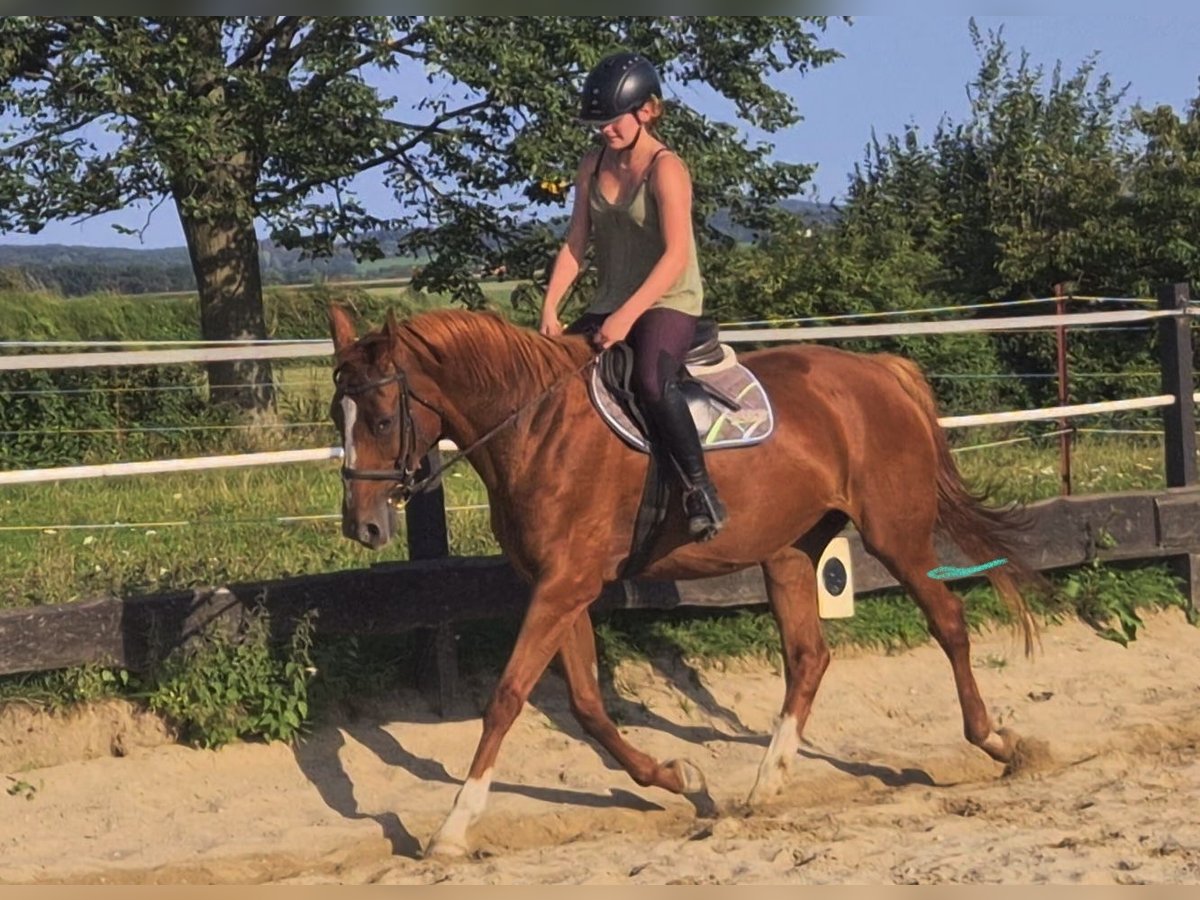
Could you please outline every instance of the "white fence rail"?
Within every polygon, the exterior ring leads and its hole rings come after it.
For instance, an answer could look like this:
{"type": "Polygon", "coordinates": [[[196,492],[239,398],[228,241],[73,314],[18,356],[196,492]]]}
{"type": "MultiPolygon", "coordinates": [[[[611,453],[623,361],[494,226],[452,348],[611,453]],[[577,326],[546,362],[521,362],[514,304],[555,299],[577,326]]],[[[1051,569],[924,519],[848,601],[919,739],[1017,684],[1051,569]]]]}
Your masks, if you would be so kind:
{"type": "MultiPolygon", "coordinates": [[[[1040,409],[945,417],[939,419],[939,424],[946,428],[963,427],[1057,419],[1102,413],[1169,406],[1176,402],[1175,395],[1159,395],[1150,397],[1070,405],[1040,409]]],[[[1194,395],[1195,401],[1200,402],[1200,392],[1194,395]]]]}
{"type": "Polygon", "coordinates": [[[244,347],[217,347],[185,349],[125,351],[109,351],[57,354],[25,354],[0,357],[0,371],[44,369],[90,368],[97,367],[182,364],[205,362],[314,357],[328,357],[333,353],[331,341],[315,342],[282,342],[244,347]]]}
{"type": "MultiPolygon", "coordinates": [[[[1022,331],[1053,327],[1150,321],[1168,316],[1194,315],[1200,308],[1192,306],[1184,310],[1137,310],[939,322],[757,329],[721,329],[720,339],[727,343],[813,341],[835,339],[1001,331],[1022,331]]],[[[328,357],[334,352],[331,341],[248,342],[242,346],[9,355],[0,356],[0,371],[111,366],[156,365],[271,358],[276,359],[328,357]]],[[[10,471],[0,471],[0,485],[46,482],[88,478],[271,465],[341,459],[341,447],[322,448],[10,471]]],[[[939,418],[942,427],[952,428],[1058,419],[1111,412],[1171,406],[1177,400],[1173,394],[1114,401],[939,418]]],[[[442,441],[441,449],[455,450],[453,443],[442,441]]],[[[1200,404],[1200,391],[1192,399],[1200,404]]]]}
{"type": "MultiPolygon", "coordinates": [[[[721,329],[720,339],[727,343],[818,341],[823,340],[981,332],[1038,330],[1053,327],[1144,322],[1164,317],[1189,315],[1190,311],[1160,310],[1100,312],[935,322],[753,329],[721,329]]],[[[333,354],[332,341],[306,341],[257,342],[246,346],[190,348],[182,349],[105,351],[61,354],[25,354],[0,356],[0,371],[118,366],[158,365],[254,359],[327,357],[333,354]]]]}
{"type": "Polygon", "coordinates": [[[20,484],[130,475],[158,474],[172,472],[248,467],[339,459],[343,454],[342,447],[331,447],[186,458],[153,460],[11,471],[0,471],[0,485],[20,484]]]}

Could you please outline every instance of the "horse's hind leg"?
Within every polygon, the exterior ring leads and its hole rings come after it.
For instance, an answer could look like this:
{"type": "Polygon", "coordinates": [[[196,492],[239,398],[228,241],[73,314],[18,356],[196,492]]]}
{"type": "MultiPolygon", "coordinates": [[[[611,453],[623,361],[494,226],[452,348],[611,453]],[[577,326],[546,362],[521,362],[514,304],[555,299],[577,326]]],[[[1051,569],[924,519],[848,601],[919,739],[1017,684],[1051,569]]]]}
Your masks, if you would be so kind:
{"type": "Polygon", "coordinates": [[[780,631],[785,671],[786,690],[780,721],[762,762],[749,798],[751,804],[765,800],[778,791],[786,779],[799,748],[799,742],[816,693],[830,660],[830,655],[821,630],[816,593],[816,565],[830,537],[841,529],[845,517],[830,517],[795,546],[782,551],[762,564],[770,607],[780,631]]]}
{"type": "Polygon", "coordinates": [[[559,653],[569,690],[571,709],[585,731],[599,742],[625,769],[639,786],[656,786],[672,792],[691,796],[698,802],[707,795],[703,775],[695,765],[685,760],[675,760],[661,764],[648,755],[629,744],[619,732],[605,710],[599,685],[594,630],[585,611],[576,620],[559,653]]]}
{"type": "Polygon", "coordinates": [[[981,748],[997,761],[1011,763],[1019,738],[1007,728],[998,732],[994,727],[978,688],[971,665],[969,639],[962,600],[941,581],[930,578],[926,573],[938,565],[930,529],[923,538],[918,538],[915,532],[896,529],[897,535],[880,535],[876,529],[868,527],[862,531],[864,546],[884,564],[922,609],[932,634],[950,660],[963,717],[964,735],[969,742],[981,748]]]}

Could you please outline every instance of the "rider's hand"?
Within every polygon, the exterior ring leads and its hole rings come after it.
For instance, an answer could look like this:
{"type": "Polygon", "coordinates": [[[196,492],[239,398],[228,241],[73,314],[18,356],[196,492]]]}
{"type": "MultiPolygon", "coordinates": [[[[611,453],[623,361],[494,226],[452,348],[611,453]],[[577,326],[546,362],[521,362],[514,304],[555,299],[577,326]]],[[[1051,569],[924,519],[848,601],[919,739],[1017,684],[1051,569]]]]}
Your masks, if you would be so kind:
{"type": "Polygon", "coordinates": [[[563,328],[556,314],[543,311],[539,328],[539,332],[543,335],[549,337],[561,336],[563,333],[563,328]]]}
{"type": "Polygon", "coordinates": [[[605,320],[598,331],[593,335],[593,344],[600,350],[605,350],[626,338],[633,324],[620,310],[609,315],[605,320]]]}

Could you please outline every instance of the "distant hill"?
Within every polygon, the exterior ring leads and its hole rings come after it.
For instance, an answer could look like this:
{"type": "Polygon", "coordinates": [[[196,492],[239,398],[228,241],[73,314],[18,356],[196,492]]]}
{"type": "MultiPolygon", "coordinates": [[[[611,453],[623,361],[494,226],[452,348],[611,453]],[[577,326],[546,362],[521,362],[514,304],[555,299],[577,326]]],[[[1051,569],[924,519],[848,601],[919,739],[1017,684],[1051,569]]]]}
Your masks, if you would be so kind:
{"type": "MultiPolygon", "coordinates": [[[[786,199],[779,202],[779,207],[816,226],[831,225],[837,222],[840,217],[839,211],[830,204],[822,204],[804,200],[786,199]]],[[[742,242],[754,241],[759,235],[750,230],[734,224],[726,210],[720,210],[709,221],[714,228],[742,242]]]]}
{"type": "MultiPolygon", "coordinates": [[[[20,270],[21,279],[7,279],[55,291],[67,296],[104,292],[135,294],[195,290],[195,281],[186,247],[135,249],[54,244],[28,245],[0,245],[0,269],[20,270]]],[[[417,260],[390,256],[370,263],[358,264],[348,250],[340,249],[330,258],[302,259],[299,250],[288,250],[268,240],[260,242],[260,262],[264,284],[293,284],[324,280],[408,276],[417,260]]],[[[838,211],[829,205],[800,200],[783,200],[780,207],[816,224],[828,224],[838,219],[838,211]]],[[[713,217],[712,226],[740,241],[751,241],[757,235],[732,223],[724,210],[713,217]]],[[[395,253],[396,234],[378,234],[384,252],[395,253]]],[[[0,276],[0,287],[7,280],[0,276]]]]}
{"type": "MultiPolygon", "coordinates": [[[[195,290],[195,282],[189,255],[185,247],[135,249],[53,244],[16,246],[0,244],[0,268],[20,269],[30,283],[71,296],[98,292],[143,293],[195,290]]],[[[260,263],[264,284],[307,283],[317,279],[350,278],[358,274],[358,265],[349,251],[341,250],[329,258],[302,260],[299,250],[288,250],[264,240],[260,245],[260,263]]],[[[390,274],[376,266],[374,278],[390,274]]]]}
{"type": "Polygon", "coordinates": [[[815,224],[824,225],[832,225],[840,221],[842,214],[839,208],[830,203],[821,203],[804,200],[788,199],[780,202],[781,208],[793,213],[815,224]]]}
{"type": "Polygon", "coordinates": [[[135,249],[125,248],[54,244],[20,245],[7,245],[0,243],[0,266],[48,266],[82,264],[101,266],[157,265],[165,267],[173,265],[190,265],[189,256],[185,247],[135,249]]]}
{"type": "MultiPolygon", "coordinates": [[[[195,281],[188,253],[185,247],[150,249],[105,248],[77,245],[49,245],[7,246],[0,243],[0,288],[6,283],[21,283],[71,296],[105,292],[132,294],[196,290],[195,281]],[[20,272],[20,277],[3,277],[4,270],[20,272]]],[[[348,250],[340,250],[331,257],[318,259],[302,259],[299,250],[288,250],[264,240],[260,245],[260,265],[264,284],[306,284],[314,281],[362,278],[404,277],[410,274],[414,260],[394,257],[377,261],[364,271],[348,250]]]]}

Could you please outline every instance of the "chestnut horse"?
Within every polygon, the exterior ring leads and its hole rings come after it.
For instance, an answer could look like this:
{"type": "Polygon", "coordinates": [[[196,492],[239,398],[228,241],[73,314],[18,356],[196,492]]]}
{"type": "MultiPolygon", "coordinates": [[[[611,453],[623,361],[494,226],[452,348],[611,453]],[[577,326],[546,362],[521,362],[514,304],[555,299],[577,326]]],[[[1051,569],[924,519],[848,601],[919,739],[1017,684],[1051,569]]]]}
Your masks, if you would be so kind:
{"type": "MultiPolygon", "coordinates": [[[[590,403],[583,373],[593,352],[582,337],[548,338],[489,314],[454,311],[425,312],[399,324],[390,314],[384,328],[359,338],[350,314],[336,305],[329,310],[336,357],[336,394],[331,412],[345,442],[343,534],[376,549],[396,533],[390,498],[412,489],[420,460],[443,436],[470,450],[468,457],[487,487],[493,530],[512,565],[532,586],[530,602],[514,647],[484,715],[482,735],[466,780],[426,853],[466,853],[468,828],[484,810],[500,744],[545,668],[559,654],[576,719],[640,784],[687,795],[706,794],[700,770],[686,759],[660,762],[627,743],[605,712],[597,679],[595,638],[587,610],[628,556],[648,462],[607,428],[590,403]]],[[[1013,760],[1018,736],[994,727],[973,677],[962,600],[943,583],[926,575],[938,565],[932,535],[939,526],[977,563],[1002,554],[1013,562],[987,573],[1023,630],[1028,652],[1034,626],[1015,579],[1027,577],[1003,537],[1010,513],[985,507],[964,488],[938,423],[933,393],[915,365],[897,356],[859,354],[823,346],[793,344],[741,355],[773,397],[776,433],[758,446],[711,453],[707,464],[731,513],[727,527],[710,543],[689,543],[680,503],[674,503],[643,578],[699,579],[761,565],[769,604],[781,634],[786,686],[780,721],[761,764],[750,801],[777,791],[799,749],[801,733],[830,658],[818,617],[815,566],[829,540],[853,521],[866,547],[916,600],[952,666],[967,740],[1001,763],[1013,760]]]]}

